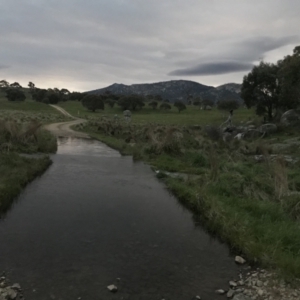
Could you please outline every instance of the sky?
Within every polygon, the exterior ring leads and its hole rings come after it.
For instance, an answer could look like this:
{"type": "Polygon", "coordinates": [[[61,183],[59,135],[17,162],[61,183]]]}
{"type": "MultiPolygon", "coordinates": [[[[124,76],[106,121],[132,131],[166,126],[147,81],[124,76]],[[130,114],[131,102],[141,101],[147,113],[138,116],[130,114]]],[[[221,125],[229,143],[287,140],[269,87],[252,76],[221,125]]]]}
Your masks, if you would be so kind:
{"type": "Polygon", "coordinates": [[[293,48],[300,44],[300,0],[294,0],[179,0],[0,0],[0,79],[6,79],[11,83],[16,81],[25,87],[30,80],[39,88],[66,88],[72,91],[86,91],[104,87],[114,83],[132,84],[184,79],[194,81],[207,85],[216,86],[231,82],[241,83],[243,79],[259,61],[274,62],[293,52],[293,48]]]}

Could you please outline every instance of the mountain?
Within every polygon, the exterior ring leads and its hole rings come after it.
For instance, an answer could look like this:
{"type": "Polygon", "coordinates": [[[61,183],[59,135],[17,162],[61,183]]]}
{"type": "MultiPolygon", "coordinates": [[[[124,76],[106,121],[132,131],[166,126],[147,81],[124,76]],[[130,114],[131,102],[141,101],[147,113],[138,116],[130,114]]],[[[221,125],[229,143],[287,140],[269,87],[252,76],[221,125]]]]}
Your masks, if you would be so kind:
{"type": "MultiPolygon", "coordinates": [[[[211,86],[207,86],[196,82],[183,80],[173,80],[171,81],[161,82],[146,84],[137,84],[129,85],[119,84],[115,83],[107,87],[91,91],[87,93],[99,94],[103,94],[108,91],[113,94],[122,95],[127,95],[134,94],[146,96],[151,95],[160,95],[164,100],[168,100],[172,102],[179,100],[186,102],[190,99],[194,99],[198,97],[210,99],[214,100],[216,102],[220,100],[229,99],[236,99],[241,100],[240,96],[233,90],[228,89],[221,86],[217,88],[211,86]]],[[[235,85],[234,83],[229,85],[235,85]]]]}
{"type": "Polygon", "coordinates": [[[226,84],[221,85],[217,87],[216,88],[216,89],[221,90],[225,90],[237,93],[238,95],[241,91],[241,88],[242,84],[232,83],[228,83],[226,84]]]}

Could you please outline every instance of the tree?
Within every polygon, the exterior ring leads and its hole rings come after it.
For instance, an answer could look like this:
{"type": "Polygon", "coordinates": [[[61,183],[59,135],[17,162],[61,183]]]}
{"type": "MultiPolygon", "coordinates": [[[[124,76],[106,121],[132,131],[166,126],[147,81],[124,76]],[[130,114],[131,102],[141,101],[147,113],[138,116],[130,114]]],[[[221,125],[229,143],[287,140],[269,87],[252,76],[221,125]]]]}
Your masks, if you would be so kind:
{"type": "Polygon", "coordinates": [[[187,109],[186,108],[186,106],[183,102],[179,101],[177,101],[173,104],[175,105],[173,106],[177,108],[179,113],[183,110],[187,109]]]}
{"type": "Polygon", "coordinates": [[[214,106],[214,100],[212,99],[205,98],[207,99],[203,99],[201,102],[202,106],[203,104],[203,109],[206,110],[209,105],[210,107],[214,106]]]}
{"type": "Polygon", "coordinates": [[[6,90],[6,96],[9,102],[10,101],[23,101],[27,98],[26,97],[24,93],[21,89],[11,88],[10,88],[6,90]]]}
{"type": "Polygon", "coordinates": [[[110,108],[113,108],[116,102],[116,101],[112,99],[108,99],[104,102],[107,104],[108,104],[110,108]]]}
{"type": "Polygon", "coordinates": [[[153,111],[154,110],[157,108],[158,104],[158,102],[156,101],[152,101],[147,105],[151,107],[152,107],[153,111]]]}
{"type": "Polygon", "coordinates": [[[300,103],[300,45],[294,48],[292,56],[288,55],[282,60],[278,61],[279,70],[278,75],[279,80],[280,84],[280,90],[279,105],[281,108],[288,109],[296,108],[300,103]]]}
{"type": "Polygon", "coordinates": [[[217,108],[220,110],[228,111],[235,110],[239,108],[239,104],[237,100],[235,99],[229,99],[227,100],[220,100],[217,105],[217,108]]]}
{"type": "Polygon", "coordinates": [[[1,80],[0,83],[0,88],[4,88],[4,89],[9,87],[9,82],[5,80],[1,80]]]}
{"type": "Polygon", "coordinates": [[[71,92],[68,97],[68,100],[77,101],[81,101],[85,95],[84,93],[76,92],[71,92]]]}
{"type": "Polygon", "coordinates": [[[22,88],[22,86],[17,82],[15,82],[9,85],[11,86],[9,87],[14,88],[22,88]]]}
{"type": "Polygon", "coordinates": [[[82,105],[93,112],[94,112],[98,109],[104,110],[104,103],[102,97],[94,94],[87,94],[82,100],[82,105]]]}
{"type": "Polygon", "coordinates": [[[259,115],[267,115],[270,122],[273,118],[274,110],[278,110],[279,101],[280,87],[278,77],[279,66],[274,64],[262,62],[257,66],[254,66],[252,70],[248,75],[244,76],[241,91],[241,95],[247,107],[250,108],[254,106],[256,107],[256,113],[259,115]]]}
{"type": "Polygon", "coordinates": [[[171,105],[165,102],[160,105],[160,109],[167,110],[171,110],[171,105]]]}
{"type": "Polygon", "coordinates": [[[197,100],[193,102],[193,105],[197,107],[199,108],[197,109],[200,109],[201,103],[201,101],[197,100]]]}
{"type": "Polygon", "coordinates": [[[131,110],[133,111],[141,109],[145,104],[142,97],[137,95],[128,95],[130,96],[125,96],[119,99],[118,104],[122,109],[123,110],[131,110]]]}
{"type": "Polygon", "coordinates": [[[47,94],[47,90],[45,89],[34,88],[36,89],[34,90],[32,95],[32,99],[38,102],[43,102],[48,103],[45,100],[47,94]]]}

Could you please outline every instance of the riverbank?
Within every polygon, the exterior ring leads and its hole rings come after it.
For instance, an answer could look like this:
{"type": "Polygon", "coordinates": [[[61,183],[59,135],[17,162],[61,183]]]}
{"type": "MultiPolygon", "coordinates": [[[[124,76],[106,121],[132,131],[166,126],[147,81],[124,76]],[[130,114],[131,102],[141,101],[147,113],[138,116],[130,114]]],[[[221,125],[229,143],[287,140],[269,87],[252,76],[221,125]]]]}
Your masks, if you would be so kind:
{"type": "Polygon", "coordinates": [[[35,121],[25,122],[21,122],[14,119],[9,119],[7,120],[0,120],[0,216],[6,212],[11,206],[14,200],[19,194],[25,186],[35,178],[43,173],[51,164],[51,160],[47,154],[56,152],[57,146],[55,137],[47,131],[41,129],[41,123],[35,121]],[[43,153],[42,157],[34,157],[35,153],[43,153]],[[21,154],[31,154],[26,157],[21,154]]]}
{"type": "Polygon", "coordinates": [[[274,139],[247,141],[234,140],[228,143],[221,140],[209,138],[200,127],[161,126],[157,125],[115,124],[110,121],[92,122],[86,125],[77,126],[78,130],[84,131],[125,155],[132,155],[134,159],[142,160],[153,166],[159,176],[182,203],[193,211],[194,217],[210,231],[216,234],[223,240],[230,244],[236,254],[242,253],[248,261],[270,269],[275,269],[277,273],[287,279],[300,277],[300,258],[299,254],[300,234],[299,218],[300,214],[298,207],[299,201],[300,175],[298,170],[299,166],[299,154],[295,146],[292,153],[293,157],[292,163],[285,160],[283,154],[277,152],[277,156],[271,156],[273,144],[297,138],[297,134],[292,132],[286,134],[282,132],[274,139]],[[188,174],[185,178],[172,178],[164,172],[178,172],[188,174]],[[264,159],[258,160],[257,155],[264,159]]]}

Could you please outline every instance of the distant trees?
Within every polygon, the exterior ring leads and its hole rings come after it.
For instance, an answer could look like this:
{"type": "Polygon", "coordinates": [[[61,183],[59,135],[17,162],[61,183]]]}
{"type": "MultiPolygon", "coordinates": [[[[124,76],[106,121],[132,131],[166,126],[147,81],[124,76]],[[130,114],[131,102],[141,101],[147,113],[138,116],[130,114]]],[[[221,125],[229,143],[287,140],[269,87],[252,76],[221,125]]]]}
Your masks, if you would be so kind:
{"type": "Polygon", "coordinates": [[[186,109],[186,105],[182,102],[181,101],[177,101],[173,104],[175,105],[173,106],[177,108],[179,113],[184,110],[186,109]]]}
{"type": "Polygon", "coordinates": [[[160,107],[161,110],[171,110],[171,105],[165,102],[161,104],[160,107]]]}
{"type": "Polygon", "coordinates": [[[26,97],[24,93],[21,89],[14,88],[10,88],[6,90],[6,96],[9,102],[10,101],[23,101],[27,98],[26,97]]]}
{"type": "Polygon", "coordinates": [[[206,98],[202,100],[201,103],[203,107],[204,110],[206,110],[208,106],[213,107],[214,105],[214,100],[206,98]]]}
{"type": "Polygon", "coordinates": [[[98,109],[104,110],[104,102],[101,96],[93,94],[87,94],[81,101],[83,106],[89,110],[90,110],[93,112],[94,112],[98,109]]]}
{"type": "Polygon", "coordinates": [[[118,100],[118,104],[122,109],[123,110],[131,110],[133,111],[141,109],[144,105],[145,105],[144,100],[141,96],[135,95],[130,95],[122,97],[118,100]]]}
{"type": "Polygon", "coordinates": [[[22,86],[17,82],[15,82],[11,84],[8,86],[11,88],[22,88],[22,86]]]}
{"type": "Polygon", "coordinates": [[[0,88],[3,88],[4,89],[9,87],[9,82],[5,80],[1,80],[0,83],[0,88]]]}
{"type": "Polygon", "coordinates": [[[220,100],[217,105],[217,108],[220,110],[226,111],[235,110],[239,108],[239,102],[235,99],[230,99],[226,100],[220,100]]]}
{"type": "Polygon", "coordinates": [[[148,106],[152,107],[152,108],[154,111],[157,107],[158,106],[158,102],[156,101],[150,101],[152,102],[148,103],[148,106]]]}

